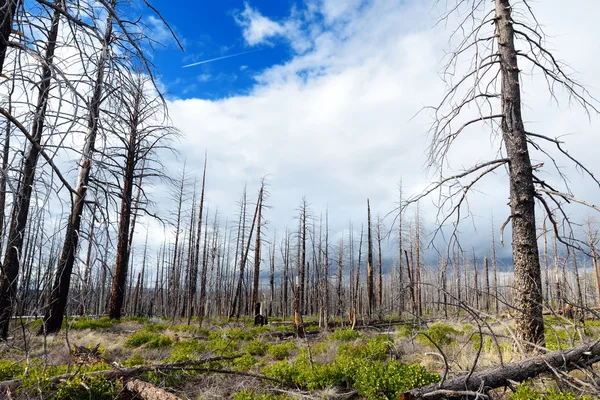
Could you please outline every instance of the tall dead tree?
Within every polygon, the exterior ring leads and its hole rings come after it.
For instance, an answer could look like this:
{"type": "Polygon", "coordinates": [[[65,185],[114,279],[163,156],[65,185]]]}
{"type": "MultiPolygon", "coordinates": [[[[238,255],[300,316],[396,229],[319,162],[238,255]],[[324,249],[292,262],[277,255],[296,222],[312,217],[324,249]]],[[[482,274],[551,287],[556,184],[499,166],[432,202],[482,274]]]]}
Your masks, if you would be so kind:
{"type": "Polygon", "coordinates": [[[21,0],[8,0],[3,2],[4,3],[0,8],[0,74],[4,74],[4,66],[9,38],[13,31],[13,22],[17,7],[21,0]]]}
{"type": "MultiPolygon", "coordinates": [[[[0,337],[7,338],[13,304],[16,298],[17,283],[21,260],[21,255],[30,208],[30,203],[37,166],[42,144],[42,137],[44,130],[52,82],[52,66],[56,49],[58,42],[59,24],[61,16],[58,10],[53,11],[41,68],[39,90],[30,135],[32,139],[24,159],[16,198],[13,205],[11,221],[8,236],[8,241],[0,278],[0,337]]],[[[12,17],[16,1],[5,3],[0,12],[0,44],[0,68],[4,61],[6,50],[6,40],[12,28],[12,17]]]]}
{"type": "Polygon", "coordinates": [[[265,183],[263,178],[259,191],[257,203],[257,210],[256,237],[254,253],[255,258],[254,261],[254,268],[253,289],[252,302],[255,319],[255,325],[264,325],[264,316],[261,311],[261,305],[259,299],[260,290],[259,286],[260,274],[261,250],[261,236],[262,218],[263,200],[265,183]]]}
{"type": "Polygon", "coordinates": [[[376,307],[375,303],[376,299],[375,298],[373,269],[373,243],[371,221],[370,203],[368,198],[367,201],[367,237],[368,245],[367,268],[367,281],[368,303],[368,313],[370,318],[376,307]]]}
{"type": "Polygon", "coordinates": [[[161,103],[147,93],[145,87],[147,81],[138,75],[129,85],[123,84],[127,92],[117,104],[123,115],[116,114],[121,126],[115,126],[115,133],[124,148],[117,148],[113,157],[115,174],[119,177],[119,181],[121,204],[119,216],[119,224],[117,236],[117,252],[113,277],[110,305],[108,314],[111,319],[120,319],[126,293],[126,281],[130,256],[133,233],[132,218],[138,211],[142,189],[138,186],[138,199],[134,198],[134,187],[143,175],[152,176],[161,176],[160,162],[155,161],[158,165],[154,168],[151,163],[153,153],[159,148],[165,146],[166,142],[173,131],[169,125],[160,119],[160,114],[164,115],[164,110],[161,110],[161,103]],[[123,167],[119,161],[123,156],[125,160],[123,167]]]}
{"type": "Polygon", "coordinates": [[[201,195],[200,195],[196,236],[194,246],[194,250],[192,258],[189,262],[190,264],[190,270],[188,286],[189,287],[187,313],[187,324],[190,325],[192,316],[194,311],[194,306],[197,284],[200,251],[200,245],[202,233],[202,223],[205,191],[206,173],[207,155],[205,152],[202,180],[201,195]]]}
{"type": "MultiPolygon", "coordinates": [[[[417,200],[444,186],[448,191],[440,200],[439,208],[446,214],[445,221],[452,215],[460,216],[467,196],[476,184],[494,171],[504,168],[508,179],[510,207],[506,224],[512,222],[512,249],[514,273],[515,317],[517,338],[527,343],[544,344],[544,324],[542,316],[542,290],[535,215],[535,199],[539,200],[550,216],[554,215],[548,204],[559,202],[568,195],[556,191],[554,182],[547,183],[536,174],[545,166],[560,168],[546,147],[553,146],[584,172],[596,184],[600,183],[588,170],[562,148],[560,141],[547,136],[527,131],[523,123],[519,64],[540,72],[549,84],[550,95],[555,98],[555,85],[564,88],[570,100],[578,103],[588,110],[596,110],[587,91],[566,74],[563,67],[545,45],[545,35],[528,3],[503,0],[488,2],[468,0],[449,8],[441,18],[455,27],[449,41],[457,44],[449,54],[444,72],[448,90],[439,105],[431,108],[434,120],[431,130],[430,165],[437,167],[441,179],[411,201],[417,200]],[[482,124],[490,128],[493,133],[501,136],[499,158],[478,162],[472,167],[454,174],[446,174],[445,168],[449,163],[449,149],[463,137],[462,133],[482,124]],[[532,166],[530,155],[532,151],[551,162],[532,166]]],[[[450,237],[451,242],[457,241],[456,224],[450,237]]],[[[558,230],[556,219],[552,217],[554,228],[558,230]]],[[[568,182],[564,180],[559,183],[568,188],[568,182]]]]}

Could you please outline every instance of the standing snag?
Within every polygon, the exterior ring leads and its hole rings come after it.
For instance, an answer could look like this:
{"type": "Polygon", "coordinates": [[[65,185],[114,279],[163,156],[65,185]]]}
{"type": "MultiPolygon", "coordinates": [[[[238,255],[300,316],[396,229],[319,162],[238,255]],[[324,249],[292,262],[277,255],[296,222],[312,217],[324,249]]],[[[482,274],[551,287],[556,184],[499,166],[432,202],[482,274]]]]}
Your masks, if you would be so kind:
{"type": "Polygon", "coordinates": [[[526,131],[523,121],[520,80],[520,63],[542,73],[548,84],[550,95],[555,99],[555,86],[563,86],[570,98],[588,110],[597,111],[586,89],[566,75],[562,66],[544,45],[544,34],[527,1],[516,3],[509,0],[494,0],[492,8],[490,2],[469,0],[460,2],[443,13],[442,21],[449,22],[454,15],[459,15],[458,27],[451,33],[450,42],[458,42],[449,55],[443,75],[447,85],[447,91],[438,106],[427,108],[433,112],[429,165],[438,167],[441,179],[408,201],[412,203],[443,187],[448,190],[439,200],[442,227],[454,214],[457,219],[450,236],[450,245],[457,242],[457,226],[464,208],[468,207],[466,198],[476,184],[491,173],[504,168],[508,178],[510,211],[503,227],[510,222],[512,227],[512,258],[514,269],[514,308],[517,336],[532,349],[536,345],[544,345],[544,324],[542,314],[542,284],[536,232],[535,203],[536,198],[547,212],[558,237],[558,228],[554,213],[559,213],[568,224],[568,217],[559,205],[557,210],[551,210],[547,203],[560,204],[560,198],[567,199],[562,193],[551,190],[556,184],[549,184],[535,175],[547,165],[554,165],[568,192],[568,181],[544,145],[556,146],[561,154],[565,156],[598,184],[596,178],[578,161],[561,148],[561,142],[546,136],[526,131]],[[490,128],[493,134],[498,134],[502,140],[498,158],[480,162],[458,173],[447,175],[443,169],[448,161],[450,149],[465,131],[482,124],[490,128]],[[531,152],[552,161],[532,166],[531,152]],[[466,72],[459,69],[468,64],[466,72]]]}

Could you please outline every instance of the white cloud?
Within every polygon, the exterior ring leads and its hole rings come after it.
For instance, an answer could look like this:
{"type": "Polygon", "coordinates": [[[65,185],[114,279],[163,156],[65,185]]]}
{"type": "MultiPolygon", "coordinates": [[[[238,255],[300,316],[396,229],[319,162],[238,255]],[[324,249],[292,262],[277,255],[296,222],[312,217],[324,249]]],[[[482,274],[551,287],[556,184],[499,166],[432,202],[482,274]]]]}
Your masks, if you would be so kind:
{"type": "Polygon", "coordinates": [[[260,12],[254,9],[247,3],[245,3],[245,7],[243,11],[235,16],[236,22],[242,27],[244,38],[249,45],[254,46],[260,44],[269,43],[269,39],[282,34],[284,32],[284,28],[279,24],[262,15],[260,12]]]}
{"type": "MultiPolygon", "coordinates": [[[[349,219],[355,220],[355,229],[365,218],[366,197],[371,198],[372,208],[383,215],[395,207],[397,181],[403,180],[406,193],[414,194],[434,178],[424,168],[428,139],[426,134],[431,121],[425,113],[412,118],[424,105],[436,104],[445,89],[439,77],[441,59],[446,51],[449,32],[441,27],[431,28],[435,23],[431,2],[401,1],[344,2],[325,0],[311,2],[308,11],[291,10],[289,20],[274,22],[247,4],[243,12],[236,16],[248,45],[266,44],[277,37],[286,38],[297,54],[285,64],[272,66],[257,76],[257,84],[248,94],[215,101],[192,99],[171,101],[170,107],[172,120],[187,135],[181,147],[197,170],[201,170],[201,154],[209,150],[208,199],[227,215],[233,215],[239,192],[247,181],[251,196],[261,177],[269,173],[271,209],[266,216],[280,232],[284,226],[294,227],[293,215],[304,194],[317,213],[329,206],[332,230],[339,232],[346,227],[349,219]],[[294,39],[305,41],[303,46],[294,45],[294,39]]],[[[570,61],[581,82],[600,89],[600,78],[594,73],[600,59],[600,49],[581,38],[597,31],[595,17],[600,11],[600,4],[591,0],[582,0],[581,6],[569,8],[570,18],[565,18],[559,0],[550,0],[537,7],[538,16],[548,32],[560,58],[570,61]]],[[[536,75],[533,84],[527,76],[523,80],[526,126],[553,137],[570,131],[578,134],[567,139],[569,151],[595,169],[600,138],[592,133],[600,120],[594,115],[591,126],[578,109],[552,105],[543,86],[545,81],[536,75]]],[[[479,234],[463,238],[475,246],[487,247],[490,214],[494,212],[497,228],[507,216],[507,181],[503,170],[481,184],[469,203],[479,234]]],[[[451,167],[457,169],[494,156],[499,144],[496,140],[491,147],[488,129],[467,130],[450,155],[451,167]]],[[[575,189],[592,203],[600,203],[599,193],[584,185],[572,168],[568,169],[575,189]]],[[[424,201],[422,207],[426,220],[432,221],[437,212],[430,201],[424,201]]],[[[548,181],[559,181],[548,166],[548,181]]],[[[466,224],[463,232],[473,232],[473,228],[466,224]]],[[[574,213],[581,217],[586,211],[579,210],[574,213]]]]}

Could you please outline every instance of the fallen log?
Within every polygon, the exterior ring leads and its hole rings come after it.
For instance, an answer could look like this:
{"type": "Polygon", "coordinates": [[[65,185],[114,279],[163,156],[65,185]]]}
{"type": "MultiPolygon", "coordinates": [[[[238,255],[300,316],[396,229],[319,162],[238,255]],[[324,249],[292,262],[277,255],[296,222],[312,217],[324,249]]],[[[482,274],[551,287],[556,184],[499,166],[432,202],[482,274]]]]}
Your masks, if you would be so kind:
{"type": "Polygon", "coordinates": [[[160,388],[150,383],[143,381],[139,379],[132,379],[126,383],[125,388],[128,391],[135,394],[135,395],[143,400],[181,400],[179,397],[160,388]]]}
{"type": "Polygon", "coordinates": [[[569,349],[536,356],[502,366],[476,372],[470,375],[457,377],[438,383],[410,390],[401,395],[400,400],[411,400],[424,399],[428,400],[465,397],[466,393],[471,393],[473,398],[476,394],[487,394],[490,390],[511,385],[510,382],[522,382],[547,372],[560,371],[566,372],[578,368],[590,366],[600,360],[600,340],[594,342],[569,349]]]}
{"type": "MultiPolygon", "coordinates": [[[[146,372],[166,370],[188,369],[192,369],[196,366],[216,361],[232,360],[243,356],[239,353],[238,355],[213,357],[200,360],[194,360],[170,363],[162,364],[141,365],[127,368],[117,368],[109,370],[104,370],[89,372],[70,373],[54,376],[49,379],[49,384],[56,384],[62,381],[69,380],[76,376],[95,377],[103,377],[110,380],[120,378],[125,379],[140,375],[146,372]]],[[[23,379],[15,379],[6,381],[0,382],[0,393],[4,393],[9,390],[12,391],[21,386],[23,379]]]]}

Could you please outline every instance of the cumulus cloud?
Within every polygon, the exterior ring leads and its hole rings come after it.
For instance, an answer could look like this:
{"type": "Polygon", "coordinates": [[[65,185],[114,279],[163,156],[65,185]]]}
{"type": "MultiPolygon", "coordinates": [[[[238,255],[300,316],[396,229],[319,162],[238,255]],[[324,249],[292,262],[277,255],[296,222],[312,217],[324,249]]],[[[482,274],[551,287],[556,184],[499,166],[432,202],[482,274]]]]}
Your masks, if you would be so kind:
{"type": "MultiPolygon", "coordinates": [[[[289,20],[275,22],[246,3],[243,11],[235,16],[245,40],[252,46],[271,43],[277,38],[285,38],[296,55],[290,60],[262,71],[256,77],[256,85],[246,94],[213,101],[201,99],[173,100],[170,105],[172,121],[187,135],[182,144],[183,151],[201,170],[201,161],[193,155],[209,153],[208,198],[222,210],[222,215],[231,215],[244,184],[258,188],[260,177],[268,175],[271,208],[266,216],[278,230],[293,225],[297,206],[305,195],[316,212],[329,208],[330,226],[337,233],[347,228],[348,220],[365,221],[366,198],[370,198],[374,212],[384,215],[393,210],[397,199],[397,184],[402,179],[406,194],[415,194],[438,176],[424,168],[428,143],[427,133],[431,120],[425,112],[414,116],[421,108],[438,102],[445,88],[439,76],[443,56],[448,50],[448,31],[441,26],[434,28],[437,16],[432,10],[432,2],[395,0],[338,2],[332,0],[310,1],[305,10],[291,9],[289,20]],[[293,38],[309,43],[295,48],[293,38]]],[[[593,167],[600,138],[592,133],[600,120],[592,115],[591,124],[578,109],[551,103],[542,76],[536,74],[523,77],[525,111],[528,127],[553,137],[568,133],[578,133],[567,139],[569,151],[593,167]]],[[[559,0],[549,0],[536,8],[547,32],[557,35],[550,38],[559,58],[567,60],[579,72],[578,79],[595,88],[600,87],[600,79],[594,71],[600,58],[600,47],[585,45],[578,34],[597,31],[595,17],[600,11],[600,4],[592,0],[582,0],[582,5],[569,11],[573,18],[564,18],[559,0]]],[[[492,212],[498,226],[508,216],[506,171],[500,170],[481,183],[468,204],[474,216],[463,228],[464,242],[487,249],[492,212]]],[[[489,135],[489,129],[479,127],[467,131],[449,157],[450,167],[456,170],[496,156],[501,143],[489,135]]],[[[565,170],[570,174],[573,189],[592,202],[600,200],[599,193],[583,183],[575,168],[565,170]]],[[[438,212],[433,199],[424,201],[421,208],[430,228],[438,212]]],[[[558,176],[549,166],[545,175],[550,182],[559,182],[558,176]]],[[[543,154],[534,151],[534,158],[543,159],[543,154]]],[[[582,218],[586,211],[578,210],[575,215],[582,218]]]]}
{"type": "Polygon", "coordinates": [[[242,12],[235,15],[235,20],[242,28],[244,38],[249,45],[253,46],[261,44],[268,44],[270,39],[284,33],[284,28],[276,22],[264,16],[258,11],[254,9],[246,2],[244,9],[242,12]]]}

